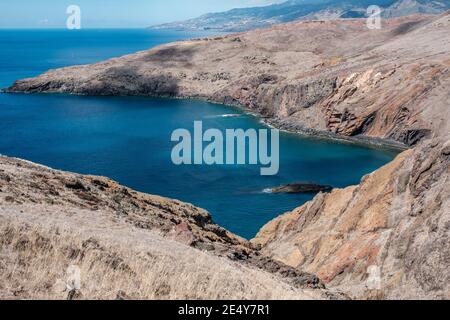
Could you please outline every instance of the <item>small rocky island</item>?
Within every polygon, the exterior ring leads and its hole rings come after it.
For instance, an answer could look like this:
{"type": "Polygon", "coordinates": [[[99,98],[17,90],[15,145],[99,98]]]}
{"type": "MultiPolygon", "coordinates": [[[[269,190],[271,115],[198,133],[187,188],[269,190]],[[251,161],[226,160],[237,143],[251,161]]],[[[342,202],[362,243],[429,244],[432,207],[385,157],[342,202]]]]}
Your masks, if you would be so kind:
{"type": "Polygon", "coordinates": [[[331,191],[334,187],[327,185],[322,185],[313,183],[301,182],[297,182],[299,183],[294,183],[282,185],[281,186],[269,189],[271,193],[288,193],[292,194],[299,193],[310,193],[327,192],[331,191]]]}

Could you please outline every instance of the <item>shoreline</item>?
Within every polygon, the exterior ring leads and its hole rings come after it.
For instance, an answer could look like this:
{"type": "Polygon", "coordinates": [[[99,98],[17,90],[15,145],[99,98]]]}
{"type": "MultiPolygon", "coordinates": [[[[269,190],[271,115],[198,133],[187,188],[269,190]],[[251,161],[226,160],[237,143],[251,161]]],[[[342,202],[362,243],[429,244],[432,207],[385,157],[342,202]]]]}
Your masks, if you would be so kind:
{"type": "Polygon", "coordinates": [[[345,143],[359,145],[365,147],[382,148],[401,152],[412,148],[395,140],[365,136],[363,135],[353,136],[342,136],[331,132],[309,128],[304,128],[286,119],[272,119],[268,118],[262,120],[266,125],[271,126],[281,131],[298,135],[309,138],[320,139],[331,141],[336,141],[340,143],[345,143]]]}

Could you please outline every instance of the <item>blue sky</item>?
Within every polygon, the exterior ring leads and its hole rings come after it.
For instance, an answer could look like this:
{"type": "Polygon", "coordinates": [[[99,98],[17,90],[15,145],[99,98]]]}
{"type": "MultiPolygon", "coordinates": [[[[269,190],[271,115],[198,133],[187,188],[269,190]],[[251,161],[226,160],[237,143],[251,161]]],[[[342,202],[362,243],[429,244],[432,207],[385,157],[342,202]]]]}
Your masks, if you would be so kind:
{"type": "Polygon", "coordinates": [[[67,18],[66,9],[69,5],[77,5],[81,8],[82,16],[82,27],[86,28],[93,27],[144,27],[149,25],[186,19],[200,15],[204,13],[223,11],[231,8],[263,5],[284,1],[282,0],[127,0],[26,0],[0,0],[0,28],[25,28],[48,27],[64,27],[67,18]]]}

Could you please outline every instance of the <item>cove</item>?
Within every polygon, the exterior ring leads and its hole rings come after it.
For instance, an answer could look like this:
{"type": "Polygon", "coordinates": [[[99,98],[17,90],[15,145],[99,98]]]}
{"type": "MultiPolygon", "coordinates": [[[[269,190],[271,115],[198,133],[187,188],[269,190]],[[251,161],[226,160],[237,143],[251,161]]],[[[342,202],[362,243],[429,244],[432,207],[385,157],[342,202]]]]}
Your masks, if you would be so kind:
{"type": "Polygon", "coordinates": [[[302,137],[287,133],[280,132],[280,146],[279,173],[273,176],[261,176],[258,165],[198,165],[176,166],[171,160],[172,141],[171,136],[174,129],[192,126],[193,121],[202,120],[204,129],[215,128],[222,130],[233,128],[254,129],[267,128],[256,118],[229,107],[193,100],[177,100],[131,97],[85,97],[58,95],[33,95],[1,94],[0,99],[0,153],[26,159],[58,169],[81,173],[107,176],[139,191],[161,195],[192,203],[211,212],[215,221],[229,230],[247,238],[253,237],[260,227],[276,216],[301,205],[312,198],[314,194],[272,194],[262,192],[267,188],[298,181],[312,181],[320,184],[341,187],[359,183],[361,177],[390,161],[395,155],[395,151],[302,137]],[[241,115],[238,117],[226,117],[230,112],[241,115]]]}
{"type": "MultiPolygon", "coordinates": [[[[0,93],[0,154],[18,157],[59,169],[82,173],[106,176],[137,190],[190,202],[211,212],[215,222],[245,238],[252,238],[264,224],[275,217],[299,206],[312,198],[315,194],[298,194],[266,193],[262,191],[284,184],[301,181],[309,181],[320,184],[342,187],[359,183],[362,176],[375,170],[388,162],[396,155],[396,151],[304,137],[284,132],[280,132],[280,146],[279,173],[273,176],[261,176],[259,166],[237,165],[217,165],[175,166],[171,160],[171,133],[178,128],[190,128],[195,121],[202,121],[205,129],[268,129],[258,119],[235,108],[193,100],[175,100],[133,97],[82,97],[63,95],[29,95],[0,93]]],[[[62,66],[94,62],[148,48],[157,44],[204,35],[157,32],[144,30],[82,30],[68,33],[64,30],[0,30],[0,87],[6,87],[17,79],[36,75],[50,69],[62,66]]]]}

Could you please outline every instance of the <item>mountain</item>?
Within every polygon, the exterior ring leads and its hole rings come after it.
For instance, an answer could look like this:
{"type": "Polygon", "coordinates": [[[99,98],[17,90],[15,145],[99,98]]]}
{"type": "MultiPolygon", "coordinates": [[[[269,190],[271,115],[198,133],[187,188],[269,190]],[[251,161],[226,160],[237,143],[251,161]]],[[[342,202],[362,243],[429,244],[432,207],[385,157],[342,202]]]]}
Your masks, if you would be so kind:
{"type": "Polygon", "coordinates": [[[345,0],[341,1],[335,0],[291,0],[283,3],[260,7],[241,8],[219,13],[209,13],[193,19],[153,26],[151,28],[156,29],[195,30],[211,30],[229,32],[236,32],[265,27],[275,24],[289,22],[299,20],[325,20],[341,18],[358,18],[365,17],[367,8],[372,5],[378,5],[385,11],[382,16],[389,17],[397,17],[416,13],[433,14],[441,13],[450,9],[450,0],[429,1],[425,0],[345,0]]]}
{"type": "Polygon", "coordinates": [[[427,14],[438,14],[450,9],[450,0],[427,1],[419,0],[403,0],[395,3],[384,10],[383,15],[384,17],[388,18],[414,14],[418,13],[427,14]]]}

